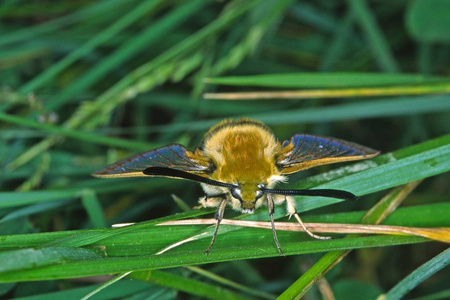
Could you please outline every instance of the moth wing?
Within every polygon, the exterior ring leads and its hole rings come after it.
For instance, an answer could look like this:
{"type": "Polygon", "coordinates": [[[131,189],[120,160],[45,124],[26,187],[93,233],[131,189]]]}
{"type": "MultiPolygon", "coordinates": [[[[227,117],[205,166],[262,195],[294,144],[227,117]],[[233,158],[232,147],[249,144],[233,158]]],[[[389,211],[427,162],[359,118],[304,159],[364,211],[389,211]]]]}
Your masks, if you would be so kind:
{"type": "Polygon", "coordinates": [[[170,145],[147,152],[140,153],[112,164],[92,174],[95,177],[134,177],[149,176],[142,172],[151,167],[160,167],[179,170],[200,175],[208,173],[209,167],[209,162],[199,153],[186,150],[183,146],[174,144],[175,145],[170,145]]]}
{"type": "Polygon", "coordinates": [[[353,143],[338,139],[320,136],[297,134],[282,143],[282,147],[276,163],[282,174],[290,174],[320,165],[371,158],[379,154],[379,151],[353,143]]]}

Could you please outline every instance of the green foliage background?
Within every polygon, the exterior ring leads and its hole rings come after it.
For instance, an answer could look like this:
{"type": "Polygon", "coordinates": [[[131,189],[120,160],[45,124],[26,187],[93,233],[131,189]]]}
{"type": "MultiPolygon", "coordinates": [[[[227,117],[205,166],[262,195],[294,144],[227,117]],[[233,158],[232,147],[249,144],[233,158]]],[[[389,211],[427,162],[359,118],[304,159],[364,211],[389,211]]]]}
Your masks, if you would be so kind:
{"type": "MultiPolygon", "coordinates": [[[[0,297],[34,299],[60,298],[79,299],[96,290],[95,299],[172,299],[176,298],[253,299],[293,298],[322,299],[323,288],[331,290],[336,299],[414,298],[439,299],[450,298],[449,251],[446,244],[410,236],[338,236],[330,241],[319,241],[297,232],[278,232],[286,257],[279,257],[269,230],[221,226],[217,241],[209,256],[203,256],[214,228],[203,226],[155,226],[161,221],[212,215],[214,210],[190,210],[203,193],[196,183],[165,179],[94,179],[89,174],[111,162],[142,151],[177,142],[193,150],[207,129],[224,118],[252,117],[268,124],[281,140],[300,132],[338,137],[381,150],[381,157],[354,164],[321,167],[292,176],[287,186],[298,188],[323,187],[345,189],[362,196],[357,202],[329,206],[338,200],[304,197],[297,197],[297,208],[305,222],[360,223],[366,212],[385,197],[364,223],[381,217],[406,183],[424,180],[382,224],[420,227],[449,227],[450,113],[450,53],[449,38],[450,2],[445,0],[390,1],[295,1],[291,0],[209,1],[114,0],[92,1],[28,1],[6,0],[0,4],[0,260],[0,297]],[[240,101],[204,99],[203,93],[333,90],[337,93],[350,90],[351,96],[275,98],[240,101]],[[166,246],[204,232],[206,236],[159,255],[155,254],[166,246]],[[134,226],[112,229],[112,223],[140,222],[134,226]],[[354,250],[338,264],[334,262],[346,250],[354,250]],[[321,290],[314,283],[325,275],[326,281],[320,281],[321,290]],[[369,96],[369,89],[375,89],[378,96],[369,96]]],[[[251,215],[239,215],[227,209],[226,217],[268,221],[266,207],[251,215]]],[[[286,221],[285,207],[276,207],[276,219],[286,221]]]]}

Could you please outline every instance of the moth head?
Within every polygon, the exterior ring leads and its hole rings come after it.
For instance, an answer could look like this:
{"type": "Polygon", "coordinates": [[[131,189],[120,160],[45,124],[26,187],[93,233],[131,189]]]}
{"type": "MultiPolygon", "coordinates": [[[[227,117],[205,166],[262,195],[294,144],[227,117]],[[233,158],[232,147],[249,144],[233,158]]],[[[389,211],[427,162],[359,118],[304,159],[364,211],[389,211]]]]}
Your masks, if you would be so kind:
{"type": "Polygon", "coordinates": [[[241,183],[233,186],[229,190],[231,196],[232,206],[237,209],[242,211],[244,213],[253,213],[254,209],[258,207],[262,204],[264,193],[259,187],[265,185],[257,185],[253,183],[241,183]]]}

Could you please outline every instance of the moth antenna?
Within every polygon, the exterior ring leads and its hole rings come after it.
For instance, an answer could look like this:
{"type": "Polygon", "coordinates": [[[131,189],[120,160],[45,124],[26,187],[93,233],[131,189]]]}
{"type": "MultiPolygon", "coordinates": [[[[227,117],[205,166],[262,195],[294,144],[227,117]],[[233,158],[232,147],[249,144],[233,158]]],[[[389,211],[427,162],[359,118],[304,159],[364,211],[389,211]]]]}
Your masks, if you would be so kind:
{"type": "Polygon", "coordinates": [[[222,221],[225,209],[227,203],[226,199],[225,199],[221,201],[215,215],[216,221],[217,221],[211,242],[209,246],[206,250],[204,254],[207,256],[209,253],[209,252],[213,246],[217,235],[220,223],[222,221]]]}
{"type": "Polygon", "coordinates": [[[294,190],[272,189],[267,189],[263,188],[261,190],[267,193],[288,196],[320,196],[324,197],[340,199],[345,200],[356,200],[359,198],[355,195],[347,191],[332,189],[314,189],[294,190]]]}

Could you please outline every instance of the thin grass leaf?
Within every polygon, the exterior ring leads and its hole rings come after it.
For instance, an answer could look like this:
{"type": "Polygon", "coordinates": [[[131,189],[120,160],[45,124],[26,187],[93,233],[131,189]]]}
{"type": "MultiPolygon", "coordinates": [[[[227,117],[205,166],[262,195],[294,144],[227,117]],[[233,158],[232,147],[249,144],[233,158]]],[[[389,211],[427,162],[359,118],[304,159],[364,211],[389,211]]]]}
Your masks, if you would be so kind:
{"type": "Polygon", "coordinates": [[[337,63],[342,57],[346,48],[346,43],[351,40],[350,36],[352,32],[352,26],[354,21],[354,17],[351,11],[349,10],[339,25],[337,30],[329,46],[326,50],[321,63],[320,70],[323,71],[329,71],[333,65],[337,63]]]}
{"type": "MultiPolygon", "coordinates": [[[[143,78],[142,81],[146,80],[145,75],[147,75],[161,65],[168,62],[181,54],[192,50],[211,35],[221,31],[232,21],[237,18],[258,3],[257,1],[248,1],[240,6],[233,7],[217,20],[172,48],[136,70],[124,78],[100,96],[91,104],[89,109],[86,110],[82,108],[77,112],[65,123],[68,128],[73,129],[85,124],[92,126],[105,121],[105,118],[99,118],[98,112],[100,111],[103,115],[108,115],[111,110],[121,103],[128,100],[136,95],[136,87],[140,85],[139,81],[135,82],[137,78],[143,78]],[[91,121],[93,119],[98,121],[91,121]]],[[[50,137],[35,145],[10,164],[10,168],[14,169],[26,163],[36,155],[41,152],[46,150],[54,145],[58,141],[58,137],[50,137]]],[[[147,92],[149,85],[144,85],[147,92]]]]}
{"type": "Polygon", "coordinates": [[[33,80],[27,83],[18,90],[23,94],[26,94],[40,88],[42,86],[47,83],[66,68],[85,55],[89,54],[91,52],[109,39],[112,39],[117,34],[125,28],[129,26],[150,11],[154,10],[161,2],[155,1],[144,1],[135,7],[135,9],[131,11],[116,22],[111,24],[108,28],[97,34],[83,45],[76,49],[68,55],[43,73],[33,78],[33,80]]]}
{"type": "Polygon", "coordinates": [[[268,74],[244,76],[230,76],[207,78],[204,79],[206,83],[220,85],[243,86],[275,87],[286,88],[339,88],[362,87],[382,86],[393,85],[413,85],[435,82],[439,79],[435,78],[428,78],[422,75],[414,74],[394,74],[372,73],[347,73],[339,72],[337,73],[296,73],[274,74],[268,74]]]}
{"type": "Polygon", "coordinates": [[[356,21],[361,27],[365,34],[372,52],[379,65],[380,68],[386,72],[393,73],[399,71],[399,67],[390,49],[387,41],[378,25],[374,15],[371,11],[366,0],[349,0],[347,1],[354,15],[356,21]]]}
{"type": "Polygon", "coordinates": [[[214,299],[254,299],[254,298],[234,292],[228,289],[216,286],[196,280],[157,270],[148,271],[132,273],[130,277],[139,280],[149,282],[162,286],[173,288],[177,290],[185,292],[195,296],[206,297],[214,299]]]}
{"type": "Polygon", "coordinates": [[[81,191],[77,190],[63,190],[59,191],[45,191],[23,192],[0,192],[0,207],[4,208],[7,207],[12,207],[30,204],[42,203],[56,201],[54,200],[69,199],[79,197],[81,191]]]}
{"type": "Polygon", "coordinates": [[[0,273],[7,273],[12,271],[25,270],[58,263],[62,263],[68,260],[74,260],[72,261],[98,258],[102,257],[94,251],[80,248],[55,247],[49,248],[35,249],[24,249],[12,251],[5,251],[0,254],[0,261],[2,261],[0,268],[0,273]]]}
{"type": "Polygon", "coordinates": [[[436,84],[420,86],[399,86],[391,87],[369,88],[336,89],[326,90],[277,91],[271,92],[248,92],[226,93],[208,93],[204,94],[204,99],[229,100],[245,100],[268,99],[290,99],[321,98],[363,97],[388,96],[434,94],[448,93],[450,90],[450,83],[444,83],[442,84],[436,84]]]}
{"type": "Polygon", "coordinates": [[[0,219],[0,223],[2,223],[20,218],[28,216],[42,212],[52,210],[56,208],[64,206],[70,203],[73,200],[66,200],[64,201],[54,201],[45,203],[41,203],[33,205],[30,205],[23,208],[20,208],[9,213],[4,216],[0,219]]]}
{"type": "Polygon", "coordinates": [[[48,170],[50,165],[50,157],[48,153],[44,153],[41,157],[41,159],[39,165],[32,176],[31,176],[17,188],[17,191],[21,191],[22,192],[31,190],[36,187],[41,183],[43,177],[48,170]]]}
{"type": "Polygon", "coordinates": [[[119,281],[125,277],[132,273],[133,272],[126,272],[116,276],[110,280],[106,282],[88,294],[81,298],[81,300],[86,300],[97,294],[111,285],[119,281]]]}
{"type": "Polygon", "coordinates": [[[75,114],[73,118],[66,123],[70,128],[76,128],[94,116],[98,117],[95,113],[100,110],[105,115],[113,108],[123,102],[135,97],[138,93],[142,93],[148,91],[154,86],[155,82],[152,78],[156,75],[151,73],[156,69],[161,67],[164,63],[173,63],[173,60],[188,53],[197,47],[211,35],[221,31],[232,21],[237,18],[258,3],[257,1],[248,1],[241,5],[237,5],[225,13],[219,18],[202,29],[195,34],[184,40],[151,61],[140,67],[121,80],[96,99],[93,105],[93,109],[83,113],[75,114]],[[153,84],[150,85],[146,82],[150,80],[153,84]]]}
{"type": "MultiPolygon", "coordinates": [[[[123,63],[144,49],[153,45],[159,41],[169,32],[178,26],[196,11],[209,3],[200,0],[196,0],[187,2],[177,7],[166,16],[160,20],[143,30],[140,34],[135,36],[124,44],[113,53],[104,59],[101,63],[94,66],[83,76],[74,82],[61,93],[57,98],[52,101],[52,105],[49,106],[49,109],[55,109],[65,101],[80,92],[96,83],[99,79],[106,75],[111,69],[123,63]]],[[[68,126],[72,128],[71,122],[68,122],[68,126]]],[[[152,3],[152,0],[146,3],[152,3]]]]}
{"type": "Polygon", "coordinates": [[[356,103],[349,103],[319,108],[309,108],[282,112],[276,116],[273,114],[266,113],[252,114],[251,116],[270,124],[308,123],[312,122],[317,123],[344,121],[353,119],[356,113],[359,119],[382,117],[387,117],[402,116],[435,112],[444,112],[449,110],[450,106],[449,102],[445,100],[448,96],[439,95],[433,96],[414,97],[402,97],[387,99],[381,99],[374,101],[364,101],[356,103]]]}
{"type": "MultiPolygon", "coordinates": [[[[445,95],[427,95],[429,96],[411,97],[402,97],[381,99],[370,101],[361,101],[353,103],[348,103],[319,107],[296,109],[292,109],[288,111],[266,112],[259,113],[239,114],[235,117],[248,117],[260,120],[269,125],[306,124],[312,123],[317,124],[331,122],[354,120],[355,118],[362,119],[382,117],[395,117],[438,112],[446,112],[450,110],[450,103],[445,95]]],[[[212,119],[192,122],[154,126],[153,129],[160,132],[186,131],[186,128],[193,131],[206,130],[223,119],[212,119]]]]}
{"type": "MultiPolygon", "coordinates": [[[[309,291],[313,284],[321,278],[345,257],[351,251],[331,251],[326,254],[279,296],[279,299],[299,299],[305,295],[309,291]]],[[[389,208],[404,200],[406,196],[410,193],[417,184],[412,182],[412,187],[407,186],[398,189],[390,193],[378,202],[364,217],[362,221],[366,223],[378,224],[383,220],[381,216],[387,216],[389,208]],[[406,189],[406,192],[401,192],[400,189],[406,189]]],[[[345,239],[354,237],[348,235],[345,239]]]]}
{"type": "MultiPolygon", "coordinates": [[[[175,296],[175,292],[171,291],[169,294],[167,288],[163,288],[158,286],[149,284],[141,281],[124,279],[118,282],[101,291],[98,296],[101,299],[113,299],[131,297],[136,296],[143,292],[144,295],[162,297],[159,299],[165,299],[164,296],[171,295],[168,299],[173,299],[175,296]]],[[[51,293],[36,294],[31,296],[16,298],[22,300],[32,300],[55,299],[79,299],[100,287],[102,284],[96,284],[88,286],[75,288],[69,288],[64,290],[51,293]]]]}
{"type": "Polygon", "coordinates": [[[411,299],[418,300],[444,300],[449,298],[450,296],[450,289],[449,289],[434,293],[430,293],[429,295],[421,297],[413,298],[411,299]]]}
{"type": "Polygon", "coordinates": [[[312,5],[308,3],[303,3],[293,3],[290,8],[290,13],[294,15],[299,21],[312,25],[315,27],[325,31],[334,32],[336,29],[337,24],[337,20],[332,15],[318,9],[312,5]]]}
{"type": "MultiPolygon", "coordinates": [[[[313,232],[322,233],[332,233],[347,234],[351,233],[364,234],[377,234],[400,235],[412,235],[424,237],[437,241],[448,243],[450,243],[450,228],[443,227],[437,228],[424,228],[397,226],[370,225],[354,224],[331,223],[304,223],[306,227],[313,232]]],[[[271,224],[267,222],[238,220],[230,220],[224,219],[221,223],[221,225],[229,225],[245,227],[271,229],[271,224]]],[[[217,221],[214,219],[203,219],[199,220],[185,220],[171,221],[159,224],[157,224],[163,226],[178,225],[215,225],[217,221]]],[[[290,222],[275,222],[276,229],[282,231],[305,231],[299,224],[290,222]]],[[[370,224],[364,219],[360,222],[370,224]]],[[[384,219],[385,216],[381,215],[379,219],[384,219]]],[[[382,212],[387,216],[387,211],[382,212]]],[[[192,239],[188,241],[198,240],[196,239],[192,239]]],[[[161,250],[159,254],[163,253],[161,250]]]]}
{"type": "Polygon", "coordinates": [[[433,258],[415,270],[401,281],[387,293],[381,296],[384,299],[394,300],[395,299],[402,299],[409,292],[431,276],[433,275],[450,264],[450,248],[449,248],[433,258]]]}
{"type": "Polygon", "coordinates": [[[292,4],[293,0],[285,0],[279,1],[265,1],[263,5],[257,6],[253,12],[252,17],[252,23],[249,27],[247,34],[243,37],[241,42],[230,49],[226,55],[217,61],[218,62],[211,67],[211,74],[220,74],[239,65],[249,54],[253,54],[255,52],[264,36],[263,34],[272,26],[279,23],[286,9],[292,4]]]}
{"type": "MultiPolygon", "coordinates": [[[[135,190],[142,186],[143,182],[142,180],[131,180],[119,181],[115,180],[108,182],[109,181],[90,180],[78,185],[64,189],[53,189],[24,192],[0,192],[0,208],[11,207],[40,203],[49,202],[68,199],[79,198],[85,189],[93,189],[98,193],[112,193],[120,191],[135,190]]],[[[167,187],[171,186],[171,183],[166,181],[161,181],[157,179],[151,182],[147,184],[149,188],[153,185],[159,187],[167,187]]]]}
{"type": "Polygon", "coordinates": [[[42,24],[38,26],[10,32],[1,36],[0,41],[0,47],[8,44],[27,40],[39,35],[46,34],[59,30],[64,27],[83,19],[87,19],[103,14],[107,11],[118,8],[121,2],[126,2],[122,0],[107,0],[96,2],[72,14],[42,24]]]}
{"type": "Polygon", "coordinates": [[[100,203],[96,195],[95,191],[88,189],[84,189],[81,194],[81,201],[89,216],[89,218],[94,228],[106,228],[106,223],[101,204],[100,203]]]}
{"type": "Polygon", "coordinates": [[[228,286],[241,291],[250,295],[264,299],[274,299],[275,295],[249,288],[241,284],[234,282],[231,281],[223,277],[217,275],[211,272],[205,270],[201,268],[193,266],[188,266],[187,269],[203,276],[206,278],[213,280],[217,282],[226,286],[228,286]]]}
{"type": "Polygon", "coordinates": [[[144,151],[156,147],[156,145],[144,142],[121,139],[120,138],[108,137],[98,134],[87,132],[72,130],[61,126],[57,126],[46,123],[39,123],[28,119],[6,114],[0,112],[0,120],[23,126],[25,126],[41,130],[50,133],[54,133],[59,135],[59,137],[63,136],[77,139],[84,142],[94,143],[113,147],[117,147],[139,151],[144,151]]]}

